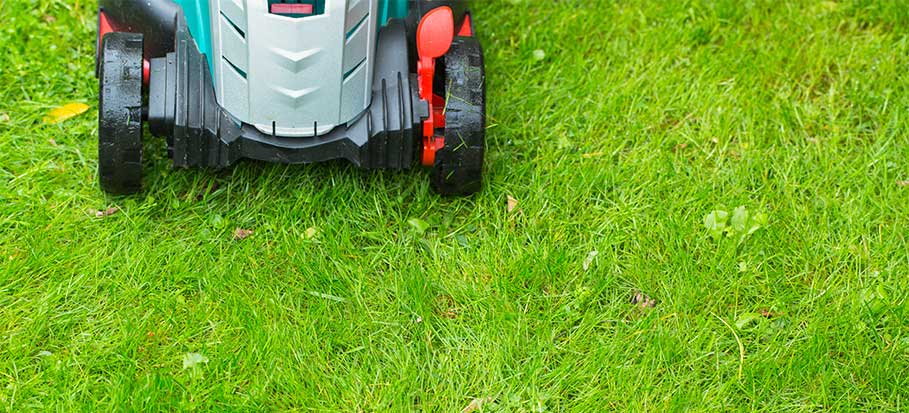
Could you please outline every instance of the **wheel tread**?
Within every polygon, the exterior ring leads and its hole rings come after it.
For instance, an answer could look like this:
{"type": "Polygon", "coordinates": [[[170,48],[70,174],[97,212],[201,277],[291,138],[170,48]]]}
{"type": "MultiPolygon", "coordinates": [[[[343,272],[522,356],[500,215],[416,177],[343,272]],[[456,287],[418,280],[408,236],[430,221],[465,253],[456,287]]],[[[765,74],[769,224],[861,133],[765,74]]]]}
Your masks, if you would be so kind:
{"type": "Polygon", "coordinates": [[[449,196],[460,196],[474,194],[482,189],[483,168],[485,152],[485,128],[486,124],[485,107],[485,76],[482,49],[476,38],[470,37],[456,37],[449,52],[444,59],[447,100],[446,112],[445,146],[437,152],[432,179],[432,187],[439,194],[449,196]]]}
{"type": "Polygon", "coordinates": [[[99,73],[100,90],[99,95],[99,125],[98,174],[101,187],[106,192],[119,195],[132,194],[140,191],[142,184],[142,108],[143,34],[118,32],[106,34],[102,40],[101,61],[99,73]]]}

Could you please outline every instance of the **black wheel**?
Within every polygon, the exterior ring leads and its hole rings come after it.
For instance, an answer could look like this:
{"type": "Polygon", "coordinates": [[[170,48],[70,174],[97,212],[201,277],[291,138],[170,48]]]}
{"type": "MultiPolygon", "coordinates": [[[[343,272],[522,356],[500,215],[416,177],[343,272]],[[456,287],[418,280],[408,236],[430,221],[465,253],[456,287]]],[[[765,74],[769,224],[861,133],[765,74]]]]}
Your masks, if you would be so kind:
{"type": "Polygon", "coordinates": [[[100,83],[99,102],[99,165],[98,169],[100,185],[104,191],[117,195],[132,194],[141,191],[142,171],[142,132],[143,35],[134,33],[109,33],[102,38],[101,56],[99,76],[100,83]]]}
{"type": "Polygon", "coordinates": [[[485,150],[486,106],[485,69],[482,49],[478,40],[473,37],[456,37],[448,54],[444,56],[444,80],[446,104],[445,114],[446,122],[444,147],[437,152],[432,173],[432,187],[437,193],[448,196],[469,195],[481,191],[485,150]]]}

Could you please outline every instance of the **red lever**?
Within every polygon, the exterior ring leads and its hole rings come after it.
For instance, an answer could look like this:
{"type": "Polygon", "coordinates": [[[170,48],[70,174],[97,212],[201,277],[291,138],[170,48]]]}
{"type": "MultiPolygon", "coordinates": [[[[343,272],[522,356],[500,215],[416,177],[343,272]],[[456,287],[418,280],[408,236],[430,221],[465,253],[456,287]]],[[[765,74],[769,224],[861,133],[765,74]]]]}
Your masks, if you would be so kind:
{"type": "Polygon", "coordinates": [[[454,39],[454,17],[451,7],[444,6],[432,10],[424,15],[417,29],[418,68],[419,90],[421,99],[428,102],[430,108],[429,117],[424,123],[423,138],[424,147],[422,163],[426,166],[433,166],[435,159],[435,153],[444,146],[444,137],[435,136],[435,128],[444,126],[444,99],[434,95],[433,88],[436,66],[436,59],[448,53],[454,39]]]}
{"type": "Polygon", "coordinates": [[[418,53],[422,57],[438,58],[444,56],[450,48],[454,38],[454,28],[453,13],[450,7],[444,6],[432,10],[423,17],[418,27],[417,38],[418,53]]]}

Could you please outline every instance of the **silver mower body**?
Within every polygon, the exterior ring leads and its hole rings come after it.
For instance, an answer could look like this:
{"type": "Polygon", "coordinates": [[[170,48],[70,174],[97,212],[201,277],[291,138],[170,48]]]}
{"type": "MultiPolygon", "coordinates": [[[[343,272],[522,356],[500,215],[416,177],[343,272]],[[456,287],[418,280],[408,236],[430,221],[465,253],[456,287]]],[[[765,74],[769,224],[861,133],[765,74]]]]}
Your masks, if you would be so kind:
{"type": "Polygon", "coordinates": [[[338,126],[346,124],[363,114],[370,105],[377,34],[378,0],[326,0],[324,14],[301,17],[291,17],[271,12],[268,0],[209,0],[212,37],[211,67],[217,101],[227,112],[239,121],[253,126],[265,134],[284,137],[312,137],[328,133],[338,126]]]}

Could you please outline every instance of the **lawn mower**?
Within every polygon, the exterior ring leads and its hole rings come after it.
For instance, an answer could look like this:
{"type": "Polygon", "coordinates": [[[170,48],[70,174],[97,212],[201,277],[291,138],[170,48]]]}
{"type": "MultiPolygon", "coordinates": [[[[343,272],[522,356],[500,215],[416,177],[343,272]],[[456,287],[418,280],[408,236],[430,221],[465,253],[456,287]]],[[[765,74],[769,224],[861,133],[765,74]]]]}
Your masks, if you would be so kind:
{"type": "Polygon", "coordinates": [[[300,165],[344,158],[361,168],[376,170],[406,170],[419,163],[431,169],[431,187],[441,195],[468,195],[481,190],[485,139],[485,72],[483,55],[466,1],[459,0],[99,0],[97,74],[99,81],[99,178],[102,189],[113,194],[132,194],[142,190],[143,126],[146,122],[152,135],[166,138],[169,155],[175,168],[227,168],[244,159],[300,165]]]}

